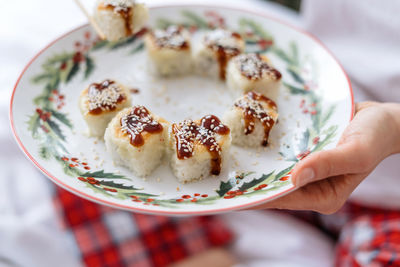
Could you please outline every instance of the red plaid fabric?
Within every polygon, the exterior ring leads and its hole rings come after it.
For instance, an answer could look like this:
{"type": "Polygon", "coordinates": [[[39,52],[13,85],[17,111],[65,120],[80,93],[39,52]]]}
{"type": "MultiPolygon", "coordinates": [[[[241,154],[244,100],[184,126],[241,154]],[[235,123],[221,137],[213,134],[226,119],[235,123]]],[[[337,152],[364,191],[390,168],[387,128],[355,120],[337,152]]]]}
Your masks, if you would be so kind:
{"type": "Polygon", "coordinates": [[[346,222],[340,232],[336,253],[336,261],[335,266],[341,267],[344,266],[366,266],[370,267],[387,266],[400,266],[400,211],[394,210],[386,210],[375,208],[368,208],[353,203],[345,206],[339,211],[337,215],[333,215],[331,219],[335,221],[335,217],[347,218],[346,222]]]}
{"type": "Polygon", "coordinates": [[[232,241],[233,235],[219,218],[211,216],[178,218],[159,216],[142,215],[119,210],[96,204],[74,195],[58,187],[55,192],[55,203],[63,225],[74,237],[81,254],[82,262],[87,266],[133,266],[137,267],[158,266],[164,266],[180,260],[213,247],[227,245],[232,241]]]}
{"type": "Polygon", "coordinates": [[[367,207],[354,203],[347,202],[337,213],[330,215],[322,215],[314,212],[306,211],[283,211],[296,217],[317,227],[322,231],[337,240],[335,260],[335,266],[340,267],[364,266],[369,267],[392,266],[400,266],[400,210],[389,210],[367,207]]]}

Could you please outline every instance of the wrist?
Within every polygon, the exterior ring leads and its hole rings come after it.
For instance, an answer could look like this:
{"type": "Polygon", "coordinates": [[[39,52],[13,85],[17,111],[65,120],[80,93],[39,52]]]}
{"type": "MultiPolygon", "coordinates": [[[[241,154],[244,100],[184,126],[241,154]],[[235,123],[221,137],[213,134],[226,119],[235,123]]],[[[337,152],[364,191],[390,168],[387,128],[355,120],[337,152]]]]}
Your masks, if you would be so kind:
{"type": "Polygon", "coordinates": [[[400,104],[398,103],[387,103],[383,104],[384,107],[387,111],[390,118],[390,122],[393,126],[393,135],[392,133],[393,139],[393,154],[400,153],[400,104]]]}

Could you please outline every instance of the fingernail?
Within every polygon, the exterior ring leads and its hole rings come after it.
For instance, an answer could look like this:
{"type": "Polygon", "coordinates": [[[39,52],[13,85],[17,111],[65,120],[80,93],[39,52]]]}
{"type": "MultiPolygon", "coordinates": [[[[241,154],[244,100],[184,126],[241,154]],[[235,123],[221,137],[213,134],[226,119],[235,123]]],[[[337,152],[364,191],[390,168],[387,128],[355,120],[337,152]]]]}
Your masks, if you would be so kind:
{"type": "Polygon", "coordinates": [[[300,187],[311,182],[314,179],[315,175],[314,170],[310,168],[305,168],[307,169],[302,170],[297,176],[295,180],[295,185],[296,187],[300,187]]]}

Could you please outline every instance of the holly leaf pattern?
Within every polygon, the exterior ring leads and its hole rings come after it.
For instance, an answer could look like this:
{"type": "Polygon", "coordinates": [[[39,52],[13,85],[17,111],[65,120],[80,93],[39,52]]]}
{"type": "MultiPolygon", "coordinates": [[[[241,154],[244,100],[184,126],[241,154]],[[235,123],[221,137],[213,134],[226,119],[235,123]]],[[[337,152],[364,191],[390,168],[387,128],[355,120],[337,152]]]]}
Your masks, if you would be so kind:
{"type": "Polygon", "coordinates": [[[94,62],[90,57],[86,55],[85,58],[85,62],[86,64],[84,76],[85,79],[88,78],[93,71],[95,66],[94,63],[94,62]]]}
{"type": "Polygon", "coordinates": [[[144,49],[144,43],[141,43],[131,51],[130,54],[134,54],[144,49]]]}
{"type": "Polygon", "coordinates": [[[225,182],[221,181],[219,189],[215,191],[218,193],[218,195],[222,197],[223,196],[230,190],[235,186],[235,179],[232,179],[232,178],[225,182]]]}
{"type": "Polygon", "coordinates": [[[274,171],[267,174],[263,174],[260,178],[256,178],[248,182],[243,183],[239,188],[240,191],[244,191],[253,187],[264,181],[273,175],[274,171]]]}
{"type": "Polygon", "coordinates": [[[295,165],[296,164],[293,164],[291,165],[285,169],[281,171],[277,174],[276,173],[274,180],[272,181],[276,181],[285,176],[292,170],[295,165]]]}
{"type": "Polygon", "coordinates": [[[39,127],[40,123],[40,119],[38,114],[35,111],[34,115],[30,116],[30,118],[28,122],[28,130],[30,130],[32,134],[32,137],[36,137],[37,135],[37,131],[39,127]]]}
{"type": "Polygon", "coordinates": [[[49,119],[49,120],[46,121],[46,122],[50,128],[61,140],[65,141],[65,137],[62,132],[58,124],[53,121],[49,119]]]}
{"type": "Polygon", "coordinates": [[[79,69],[80,68],[79,63],[73,63],[72,68],[70,69],[66,78],[66,82],[68,82],[78,73],[79,69]]]}
{"type": "Polygon", "coordinates": [[[52,109],[50,109],[45,110],[52,113],[52,116],[65,125],[70,128],[73,128],[72,124],[65,114],[62,113],[52,109]]]}
{"type": "Polygon", "coordinates": [[[111,179],[127,179],[125,176],[112,173],[108,173],[103,171],[105,170],[101,170],[99,171],[91,172],[87,172],[80,175],[83,177],[92,177],[96,178],[111,179]]]}
{"type": "Polygon", "coordinates": [[[182,16],[183,16],[188,19],[191,23],[191,24],[195,25],[199,28],[207,29],[208,28],[208,24],[203,18],[192,12],[188,11],[182,11],[182,16]]]}
{"type": "Polygon", "coordinates": [[[50,159],[51,157],[51,153],[47,147],[45,146],[41,146],[43,147],[40,147],[39,151],[39,155],[44,159],[50,159]]]}
{"type": "Polygon", "coordinates": [[[295,94],[295,95],[300,94],[307,95],[305,94],[310,94],[310,91],[305,90],[301,88],[294,86],[284,82],[284,86],[288,88],[291,94],[295,94]]]}
{"type": "Polygon", "coordinates": [[[101,185],[106,187],[109,188],[118,189],[127,190],[131,190],[135,191],[140,189],[134,187],[134,186],[127,185],[116,183],[113,181],[103,181],[101,180],[99,181],[101,185]]]}

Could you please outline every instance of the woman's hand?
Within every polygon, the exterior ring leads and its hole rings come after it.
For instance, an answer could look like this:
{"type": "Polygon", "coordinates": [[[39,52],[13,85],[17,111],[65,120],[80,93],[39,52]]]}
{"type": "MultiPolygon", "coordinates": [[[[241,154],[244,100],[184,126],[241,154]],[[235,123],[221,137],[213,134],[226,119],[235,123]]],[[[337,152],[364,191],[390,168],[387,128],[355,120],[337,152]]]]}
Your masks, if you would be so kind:
{"type": "Polygon", "coordinates": [[[299,188],[290,194],[257,207],[256,209],[272,208],[296,210],[311,210],[326,214],[334,213],[342,206],[354,190],[375,168],[382,160],[392,154],[400,152],[400,104],[382,104],[374,102],[364,102],[356,105],[356,115],[343,134],[336,148],[330,150],[313,153],[298,163],[292,173],[293,184],[299,188]]]}

